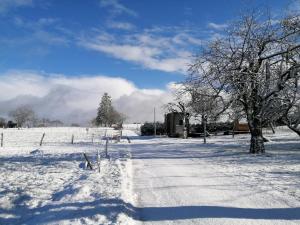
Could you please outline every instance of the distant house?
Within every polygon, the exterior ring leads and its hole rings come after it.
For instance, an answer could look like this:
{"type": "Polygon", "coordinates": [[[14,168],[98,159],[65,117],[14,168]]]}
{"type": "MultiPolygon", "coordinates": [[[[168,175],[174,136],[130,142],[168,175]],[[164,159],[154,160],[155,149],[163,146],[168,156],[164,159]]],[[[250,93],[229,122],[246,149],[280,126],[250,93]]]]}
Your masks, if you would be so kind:
{"type": "MultiPolygon", "coordinates": [[[[179,112],[173,112],[165,115],[165,128],[166,132],[169,137],[183,137],[184,133],[184,114],[179,112]]],[[[187,131],[187,135],[189,132],[189,121],[187,117],[186,116],[185,120],[187,131]]]]}

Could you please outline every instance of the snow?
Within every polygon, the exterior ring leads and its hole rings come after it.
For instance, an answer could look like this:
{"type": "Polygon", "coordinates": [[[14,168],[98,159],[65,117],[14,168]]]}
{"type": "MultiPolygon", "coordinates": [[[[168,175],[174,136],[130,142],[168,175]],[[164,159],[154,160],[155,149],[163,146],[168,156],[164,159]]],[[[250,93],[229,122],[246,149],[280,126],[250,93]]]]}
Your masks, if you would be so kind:
{"type": "Polygon", "coordinates": [[[133,166],[137,169],[134,178],[135,192],[139,198],[137,202],[140,209],[141,220],[148,224],[300,224],[300,194],[299,190],[300,184],[299,176],[300,170],[300,145],[295,136],[289,143],[280,143],[276,137],[271,144],[267,144],[267,156],[248,155],[248,147],[249,137],[245,136],[238,136],[238,145],[233,141],[231,136],[225,137],[214,137],[209,140],[209,144],[205,145],[196,140],[184,140],[169,139],[161,140],[153,139],[144,143],[132,153],[134,159],[133,166]],[[283,145],[289,146],[284,152],[278,147],[283,145]]]}
{"type": "Polygon", "coordinates": [[[104,134],[111,137],[118,132],[112,129],[98,128],[32,128],[28,129],[0,129],[0,133],[4,132],[4,147],[0,149],[0,224],[219,224],[300,224],[300,146],[299,137],[285,128],[278,128],[275,136],[268,130],[265,135],[271,141],[266,144],[267,155],[248,155],[249,135],[223,136],[215,136],[208,138],[208,144],[203,144],[203,139],[179,139],[144,137],[137,136],[132,129],[124,130],[123,135],[131,138],[131,143],[124,139],[119,143],[110,140],[108,147],[109,158],[104,158],[104,134]],[[84,162],[83,151],[95,166],[93,171],[83,166],[84,162]],[[99,174],[96,161],[98,149],[101,157],[99,174]],[[43,145],[38,146],[43,133],[45,133],[43,145]],[[72,135],[74,135],[74,144],[70,144],[72,135]]]}
{"type": "MultiPolygon", "coordinates": [[[[0,207],[0,224],[80,224],[84,223],[109,224],[123,224],[131,218],[122,216],[122,197],[123,185],[127,185],[124,178],[126,175],[123,171],[127,164],[128,152],[109,149],[110,160],[102,158],[100,172],[84,169],[80,166],[84,161],[83,152],[85,152],[96,168],[96,156],[98,148],[103,154],[104,142],[101,138],[106,129],[90,129],[89,133],[94,133],[94,140],[92,144],[90,136],[83,128],[35,128],[33,129],[9,129],[1,130],[4,134],[4,148],[0,149],[0,207]],[[45,143],[39,147],[39,142],[43,133],[45,133],[45,143]],[[72,145],[70,141],[73,133],[79,140],[72,145]]],[[[107,135],[112,136],[117,131],[107,130],[107,135]]]]}

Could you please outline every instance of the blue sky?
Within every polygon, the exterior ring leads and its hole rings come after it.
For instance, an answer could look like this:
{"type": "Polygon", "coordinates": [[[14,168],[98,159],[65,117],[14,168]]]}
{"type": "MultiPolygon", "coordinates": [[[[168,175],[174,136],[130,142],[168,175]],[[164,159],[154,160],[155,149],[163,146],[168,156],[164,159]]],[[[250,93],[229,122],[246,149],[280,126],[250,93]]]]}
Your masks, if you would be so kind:
{"type": "Polygon", "coordinates": [[[183,1],[179,0],[139,0],[132,1],[126,0],[90,0],[86,1],[80,0],[56,0],[50,1],[36,0],[0,0],[1,21],[0,25],[1,29],[0,40],[1,44],[0,63],[0,72],[6,71],[10,69],[20,69],[44,71],[48,73],[60,73],[73,76],[84,74],[104,74],[110,76],[121,76],[132,81],[142,88],[163,88],[169,81],[178,81],[183,79],[184,68],[180,69],[174,64],[181,65],[187,64],[192,55],[197,53],[202,43],[220,33],[220,29],[227,23],[237,17],[242,8],[247,8],[250,4],[256,6],[271,7],[274,14],[287,7],[290,1],[274,0],[264,1],[212,0],[208,1],[190,0],[183,1]],[[125,56],[116,56],[124,53],[124,51],[142,51],[135,57],[125,56]],[[110,40],[96,42],[98,38],[106,38],[110,40]],[[146,59],[137,59],[136,57],[143,57],[143,51],[146,59]],[[102,47],[97,50],[97,43],[102,47]],[[120,49],[125,44],[128,48],[120,49]],[[110,45],[105,50],[104,45],[110,45]],[[194,41],[187,40],[192,37],[194,41]],[[95,46],[89,46],[92,42],[95,46]],[[168,59],[174,59],[168,63],[168,59]]]}
{"type": "MultiPolygon", "coordinates": [[[[299,0],[213,0],[207,1],[191,0],[32,0],[0,0],[0,77],[8,82],[13,82],[19,78],[34,82],[39,86],[38,82],[47,78],[50,84],[56,76],[72,81],[68,87],[72,87],[73,79],[79,79],[90,78],[92,83],[94,78],[101,77],[107,78],[114,77],[126,81],[128,85],[135,87],[129,92],[124,91],[123,95],[131,95],[133,89],[145,94],[167,91],[170,83],[184,80],[188,66],[201,47],[210,40],[219,36],[232,20],[236,19],[244,9],[253,7],[260,8],[269,8],[272,16],[276,19],[288,8],[299,8],[299,0]]],[[[0,101],[6,101],[20,96],[43,97],[38,94],[25,90],[18,95],[0,99],[0,101]]],[[[121,95],[116,91],[112,91],[112,95],[119,99],[121,95]]],[[[111,88],[123,88],[115,87],[112,82],[111,88]]],[[[3,84],[2,88],[8,86],[3,84]]],[[[58,83],[62,86],[66,84],[58,83]]]]}

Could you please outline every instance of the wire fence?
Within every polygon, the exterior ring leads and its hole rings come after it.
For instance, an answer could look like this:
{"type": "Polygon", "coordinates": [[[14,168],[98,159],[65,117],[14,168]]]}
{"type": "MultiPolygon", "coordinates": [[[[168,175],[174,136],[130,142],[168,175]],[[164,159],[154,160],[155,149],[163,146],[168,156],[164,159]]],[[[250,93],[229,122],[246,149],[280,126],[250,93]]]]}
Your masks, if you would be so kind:
{"type": "Polygon", "coordinates": [[[25,128],[19,129],[15,128],[7,129],[0,129],[0,147],[16,147],[39,146],[57,146],[74,144],[99,144],[103,143],[103,139],[106,138],[112,139],[116,137],[120,131],[109,128],[93,128],[63,127],[61,128],[25,128]]]}

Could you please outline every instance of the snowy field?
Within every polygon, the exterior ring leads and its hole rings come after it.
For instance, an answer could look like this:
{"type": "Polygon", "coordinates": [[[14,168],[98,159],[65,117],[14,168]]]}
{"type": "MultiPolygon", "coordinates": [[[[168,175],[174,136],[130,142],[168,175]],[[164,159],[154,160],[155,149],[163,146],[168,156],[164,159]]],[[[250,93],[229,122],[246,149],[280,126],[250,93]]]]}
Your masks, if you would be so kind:
{"type": "Polygon", "coordinates": [[[271,140],[266,146],[267,155],[248,155],[249,135],[209,137],[208,144],[203,144],[201,139],[146,138],[137,136],[132,130],[124,130],[122,135],[130,137],[131,143],[124,139],[119,143],[110,142],[108,146],[109,159],[104,158],[104,135],[112,137],[116,134],[115,130],[75,128],[35,128],[31,129],[0,129],[0,133],[4,133],[4,145],[0,150],[0,224],[158,224],[276,224],[300,224],[300,138],[285,129],[277,129],[275,136],[269,132],[264,135],[271,140]],[[82,152],[85,152],[93,163],[94,171],[84,168],[82,152]],[[101,153],[100,174],[96,162],[98,149],[101,153]],[[41,147],[39,142],[44,132],[45,136],[41,147]],[[74,134],[74,144],[70,143],[74,134]]]}

